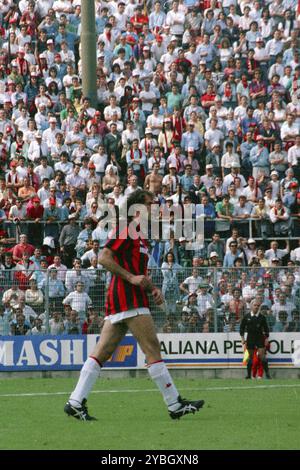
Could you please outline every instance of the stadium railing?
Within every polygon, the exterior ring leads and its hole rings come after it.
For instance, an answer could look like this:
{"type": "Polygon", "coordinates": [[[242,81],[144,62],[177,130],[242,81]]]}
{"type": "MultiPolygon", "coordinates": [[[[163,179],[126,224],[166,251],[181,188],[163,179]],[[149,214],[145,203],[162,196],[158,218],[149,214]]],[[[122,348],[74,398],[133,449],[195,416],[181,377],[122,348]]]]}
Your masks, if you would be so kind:
{"type": "MultiPolygon", "coordinates": [[[[15,237],[15,242],[18,243],[20,234],[24,232],[26,233],[28,225],[35,224],[37,223],[33,220],[23,220],[16,223],[11,220],[5,220],[1,222],[7,230],[9,237],[15,237]]],[[[238,228],[244,227],[246,221],[248,225],[247,230],[247,238],[254,238],[257,240],[263,240],[263,238],[258,234],[255,226],[259,220],[254,218],[243,219],[243,226],[241,226],[241,220],[233,218],[230,228],[234,226],[238,228]]],[[[54,221],[50,223],[53,225],[58,224],[61,228],[69,222],[67,221],[54,221]]],[[[286,240],[286,237],[278,237],[277,235],[269,233],[273,240],[286,240]]],[[[293,235],[288,237],[291,240],[298,240],[300,235],[293,235]]],[[[44,227],[49,223],[46,221],[40,220],[38,224],[44,227]]],[[[219,222],[222,219],[216,218],[214,219],[207,219],[207,222],[219,222]]],[[[78,219],[76,222],[83,225],[84,223],[84,219],[78,219]]],[[[295,222],[299,222],[299,217],[290,217],[295,222]]],[[[211,241],[211,238],[203,238],[207,242],[211,241]]],[[[221,239],[226,239],[222,236],[222,232],[220,232],[221,239]]],[[[270,228],[272,225],[270,223],[270,228]]]]}

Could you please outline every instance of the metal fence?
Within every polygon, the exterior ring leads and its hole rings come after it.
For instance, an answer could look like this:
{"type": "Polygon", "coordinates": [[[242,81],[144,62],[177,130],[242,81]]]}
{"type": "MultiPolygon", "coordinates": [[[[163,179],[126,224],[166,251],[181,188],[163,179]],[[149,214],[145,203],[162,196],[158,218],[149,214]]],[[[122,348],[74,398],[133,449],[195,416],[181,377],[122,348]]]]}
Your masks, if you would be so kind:
{"type": "MultiPolygon", "coordinates": [[[[253,218],[243,219],[242,224],[240,219],[233,218],[231,223],[228,223],[228,229],[226,232],[234,227],[238,229],[243,237],[252,238],[254,237],[257,240],[262,240],[270,237],[275,240],[284,240],[287,238],[279,233],[274,231],[273,224],[270,222],[265,222],[267,225],[267,231],[263,233],[260,220],[253,218]]],[[[14,239],[15,243],[19,243],[19,238],[21,233],[29,234],[29,227],[36,226],[36,222],[32,220],[27,220],[15,222],[10,220],[3,221],[3,226],[8,233],[8,236],[14,239]]],[[[300,231],[299,233],[300,227],[299,217],[291,217],[292,222],[292,226],[289,237],[290,240],[299,240],[300,231]]],[[[208,231],[212,234],[214,230],[220,234],[221,239],[224,239],[224,232],[218,229],[218,224],[221,219],[217,218],[204,221],[213,224],[208,231]]],[[[41,232],[41,239],[49,234],[44,231],[48,224],[47,221],[40,220],[38,224],[41,232]]],[[[62,227],[68,223],[68,221],[53,221],[50,226],[58,226],[60,232],[62,227]]],[[[77,223],[83,226],[84,220],[77,219],[77,223]]],[[[211,241],[211,235],[209,238],[205,237],[205,241],[211,241]]],[[[205,235],[209,232],[205,229],[205,235]]]]}
{"type": "MultiPolygon", "coordinates": [[[[165,299],[164,308],[156,306],[150,297],[150,308],[158,331],[166,333],[185,333],[238,332],[241,319],[249,310],[251,300],[255,298],[261,302],[261,312],[266,316],[271,332],[287,332],[300,331],[300,267],[265,268],[247,267],[230,269],[211,267],[183,268],[178,265],[171,267],[163,265],[158,269],[148,270],[154,284],[162,289],[165,299]]],[[[0,270],[0,335],[49,334],[94,334],[100,332],[104,321],[106,292],[111,280],[110,274],[103,270],[90,268],[83,270],[50,270],[40,271],[31,269],[27,270],[0,270]]]]}

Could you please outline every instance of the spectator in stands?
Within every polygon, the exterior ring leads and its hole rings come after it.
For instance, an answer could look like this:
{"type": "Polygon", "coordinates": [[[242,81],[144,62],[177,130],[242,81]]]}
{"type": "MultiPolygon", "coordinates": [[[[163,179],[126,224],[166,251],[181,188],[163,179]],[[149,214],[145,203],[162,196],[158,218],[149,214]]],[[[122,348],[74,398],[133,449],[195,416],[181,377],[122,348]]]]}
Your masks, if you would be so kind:
{"type": "Polygon", "coordinates": [[[41,306],[43,305],[44,298],[43,297],[43,292],[37,287],[37,283],[35,279],[30,279],[29,284],[29,288],[26,290],[25,295],[25,301],[29,306],[33,307],[35,311],[38,311],[41,306]]]}
{"type": "Polygon", "coordinates": [[[43,324],[43,319],[38,317],[34,320],[34,326],[25,334],[28,335],[42,335],[46,334],[46,328],[43,324]]]}
{"type": "Polygon", "coordinates": [[[11,335],[14,336],[22,336],[27,334],[30,329],[31,328],[29,323],[25,321],[25,316],[21,313],[18,311],[16,311],[16,319],[11,322],[11,335]]]}
{"type": "Polygon", "coordinates": [[[85,291],[88,292],[90,284],[89,278],[90,280],[90,278],[87,272],[82,270],[82,264],[80,259],[76,258],[73,261],[73,269],[67,271],[65,282],[65,286],[68,293],[69,293],[75,290],[76,284],[79,281],[83,282],[85,291]]]}
{"type": "Polygon", "coordinates": [[[65,263],[68,268],[72,265],[72,261],[75,256],[75,248],[80,230],[76,221],[76,215],[71,213],[68,217],[69,221],[68,225],[64,226],[60,235],[59,242],[61,252],[65,263]]]}
{"type": "MultiPolygon", "coordinates": [[[[82,94],[81,29],[80,2],[43,0],[15,2],[11,0],[3,6],[3,42],[0,73],[0,248],[3,295],[9,290],[12,280],[16,275],[25,296],[28,285],[25,279],[32,269],[21,261],[25,250],[31,258],[35,247],[41,246],[47,260],[35,259],[35,278],[39,289],[47,277],[47,265],[57,267],[57,278],[68,293],[75,290],[73,281],[81,279],[93,300],[99,302],[93,290],[104,284],[97,266],[91,240],[99,240],[102,249],[112,227],[105,227],[105,205],[119,209],[129,194],[144,184],[155,193],[160,215],[171,202],[205,203],[205,244],[201,248],[188,242],[186,234],[169,242],[162,239],[149,240],[153,248],[151,262],[160,267],[162,253],[167,254],[171,245],[175,259],[184,269],[197,265],[201,270],[198,274],[204,281],[208,264],[216,277],[217,296],[232,301],[232,285],[249,286],[253,277],[262,278],[270,268],[281,274],[270,272],[275,285],[282,285],[281,264],[295,273],[294,285],[300,278],[298,266],[291,266],[289,247],[285,250],[281,237],[290,239],[291,250],[297,249],[300,232],[299,154],[300,70],[298,59],[299,34],[295,2],[254,2],[253,6],[229,0],[217,5],[214,1],[195,6],[190,2],[165,4],[163,13],[159,2],[146,4],[143,14],[130,0],[102,7],[96,1],[97,61],[97,97],[94,103],[82,94]],[[238,232],[233,242],[240,238],[236,256],[224,262],[224,241],[228,246],[234,227],[238,232]],[[80,264],[77,271],[72,269],[75,255],[82,257],[93,273],[86,278],[80,264]],[[246,242],[249,235],[256,241],[257,257],[246,242]],[[92,221],[91,229],[85,234],[84,220],[87,215],[92,221]],[[52,248],[42,244],[50,236],[52,248]],[[12,251],[13,263],[3,255],[12,251]],[[258,244],[261,237],[266,256],[258,244]],[[280,239],[270,243],[270,236],[280,239]]],[[[191,316],[190,331],[210,331],[211,323],[207,320],[205,327],[191,316]]],[[[178,272],[175,303],[180,297],[179,285],[192,271],[178,272]]],[[[226,326],[232,332],[238,327],[232,316],[226,326]]],[[[59,312],[62,308],[60,295],[53,307],[59,312]]],[[[168,330],[179,323],[176,319],[167,323],[168,330]]],[[[298,262],[297,255],[292,254],[292,261],[298,262]]]]}
{"type": "Polygon", "coordinates": [[[62,316],[60,312],[54,311],[52,315],[52,318],[49,320],[50,332],[51,335],[60,335],[64,333],[65,332],[65,328],[64,323],[62,319],[62,316]]]}
{"type": "Polygon", "coordinates": [[[31,256],[33,255],[34,251],[34,247],[31,245],[27,243],[27,235],[25,234],[21,234],[20,236],[20,240],[19,244],[15,245],[13,249],[13,257],[14,261],[18,262],[22,260],[23,254],[25,252],[26,252],[31,256]]]}
{"type": "Polygon", "coordinates": [[[87,311],[87,307],[93,303],[90,298],[86,292],[84,292],[85,284],[81,281],[77,281],[75,287],[76,290],[68,294],[63,301],[63,304],[67,304],[71,306],[72,310],[76,310],[78,313],[81,322],[83,322],[85,319],[87,311]]]}
{"type": "Polygon", "coordinates": [[[170,252],[165,255],[165,260],[162,264],[161,268],[163,277],[162,291],[166,301],[168,310],[171,314],[176,314],[176,300],[179,299],[179,287],[178,276],[182,269],[180,265],[175,262],[175,258],[174,253],[170,252]]]}
{"type": "Polygon", "coordinates": [[[76,335],[81,333],[82,329],[80,319],[76,310],[71,310],[69,319],[65,320],[64,325],[65,333],[71,335],[76,335]]]}

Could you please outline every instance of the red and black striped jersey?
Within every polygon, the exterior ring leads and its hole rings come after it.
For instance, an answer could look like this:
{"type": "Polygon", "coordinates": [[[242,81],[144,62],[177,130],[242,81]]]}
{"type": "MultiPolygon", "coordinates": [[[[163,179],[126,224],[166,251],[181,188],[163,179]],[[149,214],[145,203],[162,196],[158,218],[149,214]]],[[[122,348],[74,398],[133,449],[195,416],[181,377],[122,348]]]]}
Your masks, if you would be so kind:
{"type": "MultiPolygon", "coordinates": [[[[128,228],[125,228],[119,236],[115,235],[115,238],[110,238],[106,243],[105,247],[111,250],[115,261],[123,268],[135,275],[146,275],[148,262],[148,244],[141,233],[137,239],[132,239],[128,234],[128,228]]],[[[137,308],[149,307],[148,297],[144,289],[133,285],[127,282],[118,276],[112,274],[112,279],[108,290],[106,302],[106,316],[112,315],[132,309],[137,308]]]]}

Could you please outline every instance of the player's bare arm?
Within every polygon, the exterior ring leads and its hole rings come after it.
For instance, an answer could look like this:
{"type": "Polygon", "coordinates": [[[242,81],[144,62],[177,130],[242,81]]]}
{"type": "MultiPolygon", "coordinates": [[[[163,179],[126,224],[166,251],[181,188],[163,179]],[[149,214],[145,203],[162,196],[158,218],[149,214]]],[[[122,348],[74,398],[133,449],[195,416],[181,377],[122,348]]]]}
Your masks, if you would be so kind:
{"type": "Polygon", "coordinates": [[[108,270],[113,274],[120,276],[124,280],[134,285],[142,288],[152,293],[153,297],[154,303],[158,305],[162,304],[164,300],[163,296],[159,288],[155,287],[149,277],[142,275],[134,275],[123,268],[114,260],[112,251],[108,248],[104,248],[100,256],[99,262],[108,270]]]}

